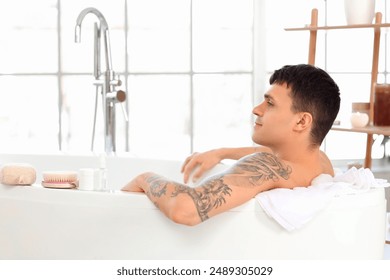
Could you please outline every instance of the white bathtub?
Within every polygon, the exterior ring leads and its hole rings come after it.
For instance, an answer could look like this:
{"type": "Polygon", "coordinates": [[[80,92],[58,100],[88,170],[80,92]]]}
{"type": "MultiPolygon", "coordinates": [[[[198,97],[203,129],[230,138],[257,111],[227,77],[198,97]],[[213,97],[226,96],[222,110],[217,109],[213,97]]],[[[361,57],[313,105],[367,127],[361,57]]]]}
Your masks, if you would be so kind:
{"type": "Polygon", "coordinates": [[[38,155],[9,155],[1,154],[0,163],[20,162],[29,163],[36,167],[38,174],[36,186],[19,186],[15,187],[0,185],[0,259],[381,259],[383,255],[385,235],[385,201],[383,189],[375,189],[363,194],[334,198],[330,205],[303,228],[292,232],[287,232],[265,213],[254,199],[243,205],[228,212],[216,216],[197,226],[191,227],[175,224],[169,220],[142,194],[125,193],[118,190],[133,176],[143,171],[154,171],[176,180],[181,180],[180,168],[181,162],[152,160],[123,157],[109,157],[107,161],[109,186],[116,191],[105,192],[47,189],[39,186],[42,170],[75,170],[86,167],[97,167],[98,159],[92,156],[38,155]]]}

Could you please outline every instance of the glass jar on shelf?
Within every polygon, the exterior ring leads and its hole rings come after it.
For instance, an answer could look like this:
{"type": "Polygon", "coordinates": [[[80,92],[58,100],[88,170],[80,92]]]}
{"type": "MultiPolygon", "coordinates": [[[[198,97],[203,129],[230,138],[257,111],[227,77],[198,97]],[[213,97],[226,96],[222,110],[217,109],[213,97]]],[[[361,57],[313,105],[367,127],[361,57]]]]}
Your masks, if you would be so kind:
{"type": "Polygon", "coordinates": [[[390,126],[390,84],[376,84],[375,87],[374,109],[374,125],[379,126],[390,126]]]}

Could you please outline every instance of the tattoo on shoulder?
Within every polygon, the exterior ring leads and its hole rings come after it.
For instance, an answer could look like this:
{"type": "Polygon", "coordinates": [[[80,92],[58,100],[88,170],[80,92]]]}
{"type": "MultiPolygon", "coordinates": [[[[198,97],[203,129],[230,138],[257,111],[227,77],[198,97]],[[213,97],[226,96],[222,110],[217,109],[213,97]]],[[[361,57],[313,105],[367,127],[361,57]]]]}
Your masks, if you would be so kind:
{"type": "Polygon", "coordinates": [[[291,167],[283,162],[276,156],[270,153],[264,152],[253,154],[242,159],[238,162],[233,170],[232,174],[246,174],[249,178],[250,183],[254,185],[259,185],[266,181],[270,180],[275,181],[279,180],[280,177],[286,180],[288,180],[292,171],[291,167]]]}

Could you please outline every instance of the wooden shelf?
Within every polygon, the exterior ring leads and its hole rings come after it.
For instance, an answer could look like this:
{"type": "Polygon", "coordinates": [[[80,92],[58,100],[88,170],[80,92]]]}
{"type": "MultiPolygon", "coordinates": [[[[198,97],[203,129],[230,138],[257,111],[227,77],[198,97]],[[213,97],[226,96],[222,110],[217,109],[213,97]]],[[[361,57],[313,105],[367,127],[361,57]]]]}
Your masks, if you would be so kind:
{"type": "Polygon", "coordinates": [[[370,134],[379,134],[387,136],[390,136],[390,126],[377,126],[369,125],[365,127],[359,128],[355,128],[349,125],[333,125],[331,129],[334,130],[338,131],[353,132],[363,133],[370,134]]]}
{"type": "Polygon", "coordinates": [[[290,28],[286,28],[283,30],[288,31],[310,31],[325,30],[344,29],[353,29],[372,28],[383,28],[390,27],[390,23],[382,23],[380,24],[363,24],[349,25],[329,26],[313,26],[309,25],[304,27],[290,28]]]}
{"type": "MultiPolygon", "coordinates": [[[[285,28],[286,31],[309,31],[310,34],[308,56],[308,64],[315,65],[317,35],[318,31],[323,30],[350,29],[360,29],[367,28],[372,29],[374,33],[372,55],[372,65],[370,89],[369,97],[370,103],[369,118],[372,124],[374,113],[374,97],[375,85],[377,81],[379,59],[380,41],[381,29],[390,27],[390,23],[382,23],[382,15],[379,11],[375,15],[375,19],[373,24],[340,25],[336,26],[318,26],[318,10],[313,8],[311,15],[311,22],[303,27],[293,28],[285,28]]],[[[332,130],[363,133],[367,134],[366,148],[365,167],[370,168],[372,163],[371,154],[373,139],[372,135],[375,134],[390,136],[390,127],[369,126],[362,128],[353,128],[349,125],[333,125],[332,130]]]]}

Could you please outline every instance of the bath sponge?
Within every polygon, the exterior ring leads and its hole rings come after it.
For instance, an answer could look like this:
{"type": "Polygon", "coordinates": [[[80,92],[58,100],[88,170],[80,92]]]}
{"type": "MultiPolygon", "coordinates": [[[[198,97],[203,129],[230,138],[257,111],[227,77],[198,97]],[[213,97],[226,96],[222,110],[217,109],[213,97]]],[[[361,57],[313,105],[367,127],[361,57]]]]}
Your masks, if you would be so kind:
{"type": "Polygon", "coordinates": [[[30,164],[22,163],[12,163],[10,164],[5,164],[0,167],[0,183],[8,185],[30,185],[36,182],[36,170],[30,164]]]}

